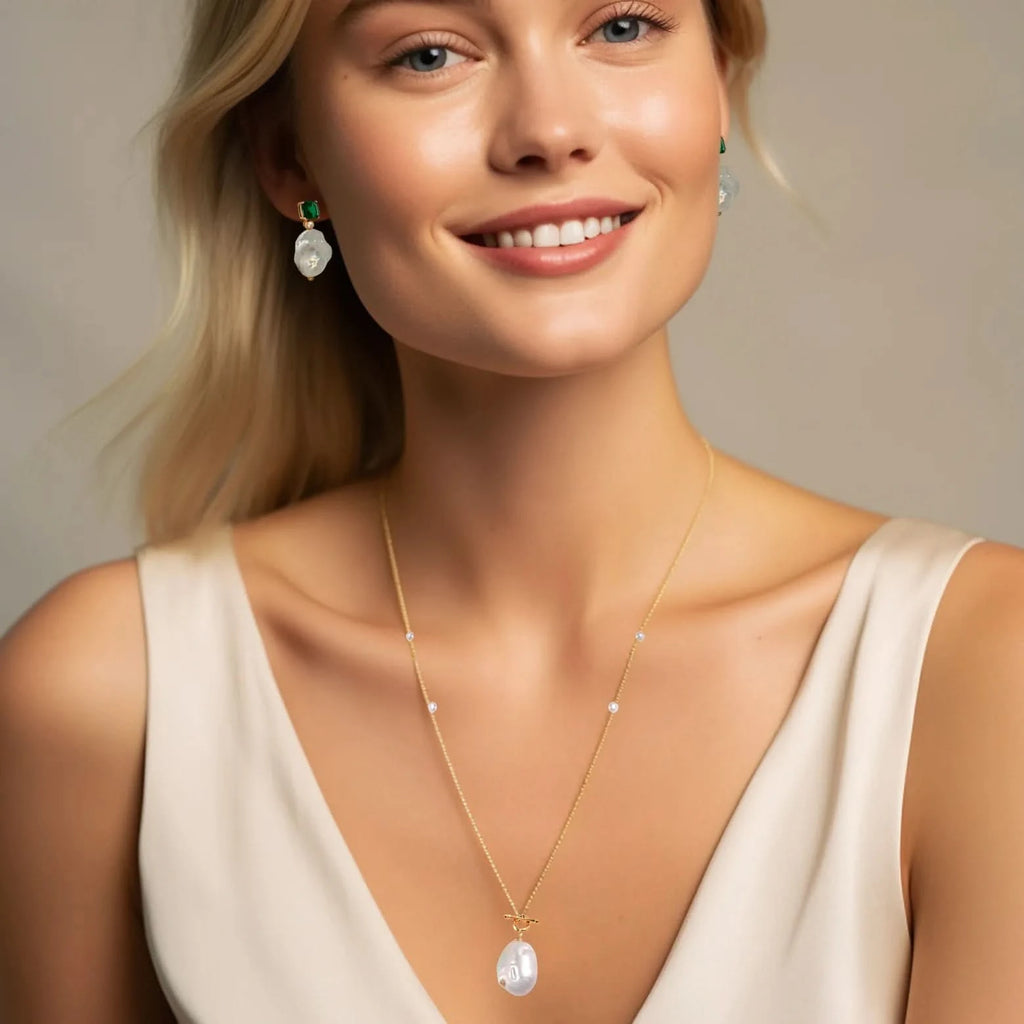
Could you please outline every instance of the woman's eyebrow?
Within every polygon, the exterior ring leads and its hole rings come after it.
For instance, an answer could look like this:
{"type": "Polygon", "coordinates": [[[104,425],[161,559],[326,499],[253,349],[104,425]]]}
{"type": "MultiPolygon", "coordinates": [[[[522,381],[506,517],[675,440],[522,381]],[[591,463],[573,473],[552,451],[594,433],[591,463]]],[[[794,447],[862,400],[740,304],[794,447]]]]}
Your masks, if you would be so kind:
{"type": "Polygon", "coordinates": [[[391,4],[400,3],[413,3],[420,2],[435,6],[478,7],[488,12],[492,5],[491,0],[351,0],[339,15],[337,24],[341,26],[348,25],[360,19],[371,10],[391,4]]]}

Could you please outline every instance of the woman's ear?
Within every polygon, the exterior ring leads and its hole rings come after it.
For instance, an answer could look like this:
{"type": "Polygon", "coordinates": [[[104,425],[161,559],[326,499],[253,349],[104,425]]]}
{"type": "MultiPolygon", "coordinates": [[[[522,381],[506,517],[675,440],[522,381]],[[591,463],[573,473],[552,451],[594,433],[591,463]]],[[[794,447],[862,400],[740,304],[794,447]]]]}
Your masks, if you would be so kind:
{"type": "Polygon", "coordinates": [[[263,92],[252,95],[240,105],[238,112],[239,120],[256,175],[265,194],[276,209],[290,219],[297,220],[297,203],[308,200],[318,200],[323,218],[328,216],[322,196],[309,171],[288,111],[280,93],[263,92]]]}

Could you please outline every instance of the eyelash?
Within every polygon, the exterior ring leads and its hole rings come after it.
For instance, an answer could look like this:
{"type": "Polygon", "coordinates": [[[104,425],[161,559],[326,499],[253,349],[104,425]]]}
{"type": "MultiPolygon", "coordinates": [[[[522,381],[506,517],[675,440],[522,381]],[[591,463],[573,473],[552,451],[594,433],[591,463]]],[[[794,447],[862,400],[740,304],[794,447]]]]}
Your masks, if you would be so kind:
{"type": "MultiPolygon", "coordinates": [[[[672,32],[677,26],[677,22],[648,4],[637,0],[627,0],[627,2],[618,4],[611,14],[594,29],[591,35],[612,22],[624,20],[633,20],[645,22],[653,29],[663,32],[672,32]]],[[[385,71],[402,72],[401,62],[413,55],[429,49],[453,49],[458,41],[452,35],[433,37],[423,34],[401,52],[386,59],[383,63],[385,71]]],[[[431,71],[424,72],[410,71],[415,77],[427,79],[441,76],[452,69],[445,67],[431,71]]],[[[629,47],[645,41],[641,39],[611,45],[629,47]]]]}

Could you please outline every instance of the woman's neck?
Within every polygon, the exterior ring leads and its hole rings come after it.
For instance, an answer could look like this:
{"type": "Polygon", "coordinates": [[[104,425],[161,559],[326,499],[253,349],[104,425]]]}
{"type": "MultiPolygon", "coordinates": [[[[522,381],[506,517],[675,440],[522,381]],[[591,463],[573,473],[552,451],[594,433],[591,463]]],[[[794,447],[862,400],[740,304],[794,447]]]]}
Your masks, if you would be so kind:
{"type": "Polygon", "coordinates": [[[556,378],[510,378],[444,363],[408,349],[399,349],[406,405],[406,450],[387,485],[388,509],[403,584],[449,614],[472,603],[475,621],[558,623],[562,629],[604,617],[610,607],[632,604],[641,616],[661,582],[703,494],[709,469],[706,448],[680,406],[664,331],[631,352],[628,358],[594,372],[556,378]]]}

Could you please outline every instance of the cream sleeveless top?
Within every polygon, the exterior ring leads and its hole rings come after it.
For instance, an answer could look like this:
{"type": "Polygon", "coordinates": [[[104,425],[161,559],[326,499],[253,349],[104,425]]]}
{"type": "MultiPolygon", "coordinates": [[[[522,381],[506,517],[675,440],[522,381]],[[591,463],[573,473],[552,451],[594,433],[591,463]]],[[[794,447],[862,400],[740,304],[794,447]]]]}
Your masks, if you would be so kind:
{"type": "MultiPolygon", "coordinates": [[[[148,667],[147,736],[138,855],[147,943],[160,983],[179,1021],[199,1024],[444,1024],[443,1018],[391,933],[323,798],[275,682],[231,544],[229,525],[164,544],[136,548],[145,621],[148,667]]],[[[789,711],[759,763],[722,834],[655,984],[631,1024],[903,1024],[911,953],[901,889],[900,832],[904,784],[920,669],[933,617],[950,575],[964,552],[983,538],[923,519],[897,517],[886,521],[857,549],[789,711]]]]}

